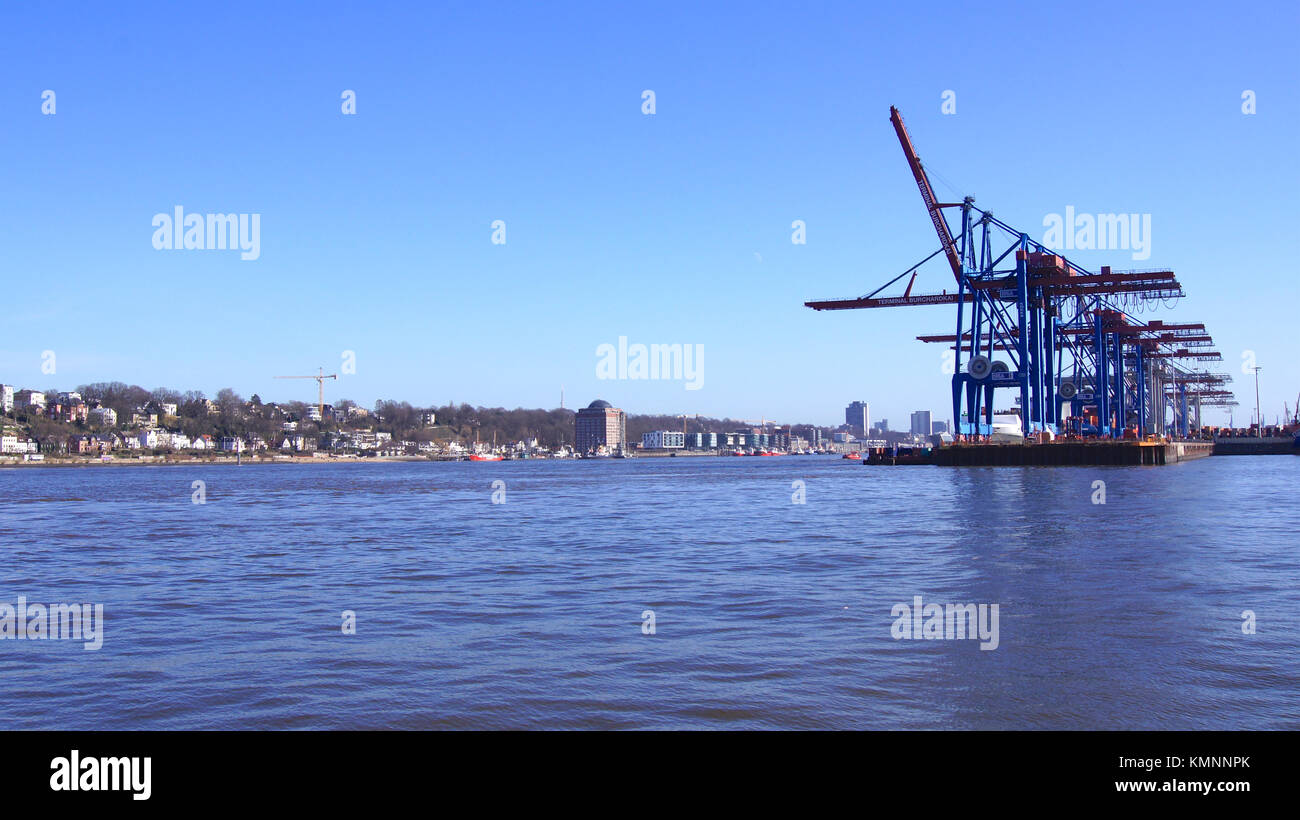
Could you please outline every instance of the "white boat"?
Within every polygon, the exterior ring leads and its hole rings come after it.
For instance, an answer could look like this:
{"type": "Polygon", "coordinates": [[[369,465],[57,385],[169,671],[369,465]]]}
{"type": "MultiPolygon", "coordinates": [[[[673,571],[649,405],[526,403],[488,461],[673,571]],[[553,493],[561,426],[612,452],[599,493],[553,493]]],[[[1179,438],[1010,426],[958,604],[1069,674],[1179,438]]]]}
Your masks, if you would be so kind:
{"type": "Polygon", "coordinates": [[[1013,415],[995,416],[993,418],[992,431],[988,440],[992,443],[1023,443],[1024,438],[1020,416],[1013,415]]]}

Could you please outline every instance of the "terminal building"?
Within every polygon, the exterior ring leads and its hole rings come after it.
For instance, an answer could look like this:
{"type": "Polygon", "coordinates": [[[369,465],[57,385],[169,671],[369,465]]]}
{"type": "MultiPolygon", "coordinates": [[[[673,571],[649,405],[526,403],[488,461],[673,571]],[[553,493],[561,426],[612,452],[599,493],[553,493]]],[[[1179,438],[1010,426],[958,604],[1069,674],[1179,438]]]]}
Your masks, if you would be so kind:
{"type": "Polygon", "coordinates": [[[576,413],[575,420],[575,450],[579,453],[593,452],[603,448],[610,452],[623,450],[626,446],[626,414],[606,401],[598,399],[576,413]]]}

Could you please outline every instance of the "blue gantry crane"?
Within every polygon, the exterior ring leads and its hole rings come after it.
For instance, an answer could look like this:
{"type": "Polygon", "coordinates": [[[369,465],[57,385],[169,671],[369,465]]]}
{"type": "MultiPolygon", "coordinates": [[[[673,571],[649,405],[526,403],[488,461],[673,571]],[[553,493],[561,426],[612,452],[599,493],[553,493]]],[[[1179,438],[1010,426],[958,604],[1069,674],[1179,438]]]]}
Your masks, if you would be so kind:
{"type": "Polygon", "coordinates": [[[1184,295],[1174,273],[1168,270],[1088,271],[978,207],[969,195],[958,202],[939,202],[897,108],[891,106],[891,120],[941,245],[936,251],[865,296],[805,302],[814,311],[956,304],[956,333],[916,337],[922,341],[949,344],[954,351],[954,373],[951,380],[952,414],[958,439],[984,437],[992,431],[995,391],[1012,391],[1018,400],[1022,434],[1059,433],[1110,438],[1156,435],[1188,436],[1193,409],[1198,427],[1201,404],[1233,404],[1231,393],[1223,389],[1230,376],[1191,369],[1185,362],[1221,360],[1204,325],[1138,321],[1131,313],[1171,304],[1184,295]],[[954,292],[912,294],[920,267],[942,254],[955,279],[954,292]],[[909,276],[902,296],[879,295],[909,276]],[[956,214],[957,230],[949,226],[948,211],[956,214]]]}

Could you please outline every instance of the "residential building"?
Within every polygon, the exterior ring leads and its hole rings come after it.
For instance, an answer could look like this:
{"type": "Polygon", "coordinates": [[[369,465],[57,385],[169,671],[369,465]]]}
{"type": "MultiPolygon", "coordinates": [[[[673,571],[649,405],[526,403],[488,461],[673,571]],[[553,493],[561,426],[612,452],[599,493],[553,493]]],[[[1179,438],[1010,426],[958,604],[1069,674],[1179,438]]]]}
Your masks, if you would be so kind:
{"type": "Polygon", "coordinates": [[[313,451],[317,449],[318,443],[316,438],[302,435],[304,434],[295,433],[285,437],[280,446],[280,450],[307,451],[313,451]]]}
{"type": "Polygon", "coordinates": [[[89,410],[87,418],[90,423],[105,427],[117,426],[117,413],[113,408],[101,406],[89,410]]]}
{"type": "Polygon", "coordinates": [[[8,413],[14,409],[15,398],[14,385],[0,384],[0,412],[8,413]]]}
{"type": "Polygon", "coordinates": [[[685,447],[685,434],[677,431],[653,431],[642,434],[642,449],[677,449],[685,447]]]}
{"type": "Polygon", "coordinates": [[[716,449],[718,446],[718,433],[689,433],[686,437],[686,446],[691,449],[716,449]]]}
{"type": "Polygon", "coordinates": [[[51,419],[67,423],[84,422],[88,419],[89,407],[83,403],[67,404],[59,401],[46,406],[46,415],[51,419]]]}
{"type": "Polygon", "coordinates": [[[34,408],[43,410],[46,403],[46,399],[45,394],[41,391],[26,389],[18,391],[15,395],[15,408],[20,409],[34,408]]]}

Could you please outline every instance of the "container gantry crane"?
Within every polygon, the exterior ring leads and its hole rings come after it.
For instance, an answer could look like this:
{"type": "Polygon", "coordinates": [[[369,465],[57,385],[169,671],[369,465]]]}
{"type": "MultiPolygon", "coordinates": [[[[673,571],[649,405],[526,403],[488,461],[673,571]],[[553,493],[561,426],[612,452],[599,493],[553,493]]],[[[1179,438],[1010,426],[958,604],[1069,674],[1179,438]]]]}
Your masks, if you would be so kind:
{"type": "Polygon", "coordinates": [[[1114,271],[1109,266],[1092,273],[976,206],[973,196],[958,202],[939,202],[897,108],[892,106],[890,119],[939,240],[939,249],[865,296],[805,302],[816,311],[948,304],[957,305],[956,334],[917,337],[923,341],[948,343],[955,350],[951,405],[958,436],[977,436],[991,432],[995,389],[1018,390],[1022,430],[1026,437],[1040,430],[1060,431],[1062,402],[1070,401],[1072,418],[1092,409],[1098,435],[1118,437],[1130,428],[1131,415],[1138,431],[1164,431],[1165,410],[1172,398],[1177,433],[1187,435],[1187,387],[1175,378],[1189,371],[1172,363],[1178,359],[1220,359],[1219,353],[1199,348],[1212,342],[1202,326],[1136,322],[1122,309],[1130,305],[1164,303],[1184,296],[1174,272],[1166,270],[1114,271]],[[956,290],[913,295],[919,268],[942,253],[955,279],[956,290]],[[910,275],[902,296],[880,296],[882,292],[910,275]],[[954,233],[945,211],[957,210],[960,224],[954,233]]]}

